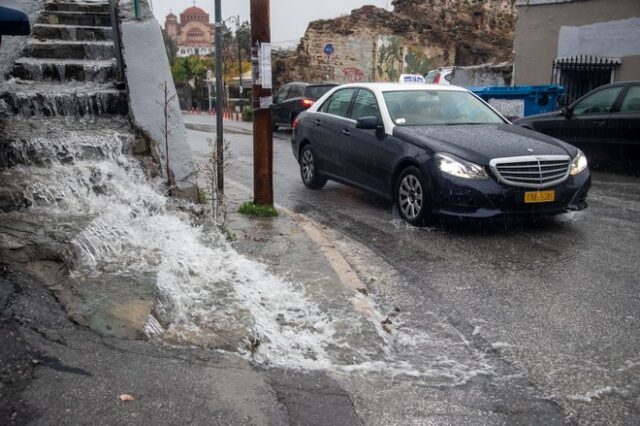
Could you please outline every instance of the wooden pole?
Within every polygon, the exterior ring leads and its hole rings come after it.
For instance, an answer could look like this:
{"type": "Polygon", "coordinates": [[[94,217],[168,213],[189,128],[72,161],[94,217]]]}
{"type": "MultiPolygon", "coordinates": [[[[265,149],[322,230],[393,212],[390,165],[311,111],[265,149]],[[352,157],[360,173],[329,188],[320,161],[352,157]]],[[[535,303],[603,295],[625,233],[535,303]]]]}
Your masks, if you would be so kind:
{"type": "Polygon", "coordinates": [[[271,82],[266,82],[263,77],[270,73],[271,59],[263,57],[258,61],[266,45],[270,47],[270,0],[250,0],[252,59],[254,68],[254,76],[252,96],[254,115],[253,113],[254,183],[254,203],[261,205],[273,205],[273,136],[272,113],[270,106],[272,95],[271,82]]]}

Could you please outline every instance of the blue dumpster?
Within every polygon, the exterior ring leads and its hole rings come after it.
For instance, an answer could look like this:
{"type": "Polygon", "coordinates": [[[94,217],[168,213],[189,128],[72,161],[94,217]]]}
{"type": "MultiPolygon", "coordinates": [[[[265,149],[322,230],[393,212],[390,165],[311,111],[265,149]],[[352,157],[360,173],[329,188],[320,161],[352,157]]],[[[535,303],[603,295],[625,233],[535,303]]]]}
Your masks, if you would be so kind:
{"type": "Polygon", "coordinates": [[[558,101],[565,92],[564,87],[556,85],[547,85],[545,86],[524,86],[506,87],[502,86],[486,87],[472,87],[468,89],[473,92],[491,105],[508,118],[513,120],[527,116],[544,113],[551,112],[559,108],[558,101]]]}

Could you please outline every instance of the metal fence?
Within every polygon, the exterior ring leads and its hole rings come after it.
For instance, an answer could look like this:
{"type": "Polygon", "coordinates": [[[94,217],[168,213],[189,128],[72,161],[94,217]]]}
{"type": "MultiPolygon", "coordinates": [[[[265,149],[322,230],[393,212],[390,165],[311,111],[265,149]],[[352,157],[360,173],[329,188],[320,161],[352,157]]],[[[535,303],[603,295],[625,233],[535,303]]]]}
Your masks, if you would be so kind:
{"type": "Polygon", "coordinates": [[[567,58],[559,58],[554,62],[553,69],[552,82],[565,87],[565,95],[567,103],[571,103],[592,90],[605,84],[611,83],[615,81],[615,75],[617,68],[621,65],[621,60],[617,58],[611,58],[581,55],[567,58]]]}

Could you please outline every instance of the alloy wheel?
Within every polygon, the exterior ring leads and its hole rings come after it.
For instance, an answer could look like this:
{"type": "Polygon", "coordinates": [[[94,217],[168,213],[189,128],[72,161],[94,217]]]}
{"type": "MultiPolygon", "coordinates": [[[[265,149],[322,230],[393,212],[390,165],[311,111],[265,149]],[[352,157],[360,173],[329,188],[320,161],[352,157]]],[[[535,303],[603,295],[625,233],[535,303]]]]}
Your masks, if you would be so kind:
{"type": "Polygon", "coordinates": [[[312,182],[314,175],[314,159],[311,150],[306,149],[303,154],[301,164],[302,172],[302,176],[305,182],[308,183],[312,182]]]}
{"type": "Polygon", "coordinates": [[[423,207],[424,195],[422,186],[418,178],[411,174],[407,174],[402,180],[399,189],[399,205],[402,212],[405,217],[411,220],[415,220],[420,214],[423,207]]]}

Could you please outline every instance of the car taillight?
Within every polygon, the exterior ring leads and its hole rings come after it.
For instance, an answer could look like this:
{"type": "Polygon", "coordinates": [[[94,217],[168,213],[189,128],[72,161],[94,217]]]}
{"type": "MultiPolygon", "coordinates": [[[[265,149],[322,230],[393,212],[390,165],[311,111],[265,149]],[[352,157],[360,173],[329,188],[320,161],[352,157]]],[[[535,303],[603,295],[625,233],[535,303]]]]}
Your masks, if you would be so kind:
{"type": "Polygon", "coordinates": [[[311,99],[307,98],[303,98],[301,102],[303,107],[308,108],[314,105],[315,101],[311,99]]]}
{"type": "Polygon", "coordinates": [[[293,122],[292,125],[292,127],[294,130],[297,129],[297,128],[299,124],[300,119],[296,117],[293,122]]]}
{"type": "Polygon", "coordinates": [[[433,84],[440,84],[441,79],[442,75],[441,73],[437,73],[435,78],[434,79],[433,84]]]}

